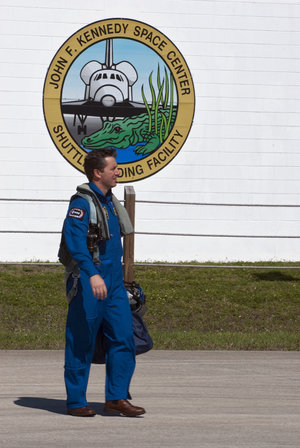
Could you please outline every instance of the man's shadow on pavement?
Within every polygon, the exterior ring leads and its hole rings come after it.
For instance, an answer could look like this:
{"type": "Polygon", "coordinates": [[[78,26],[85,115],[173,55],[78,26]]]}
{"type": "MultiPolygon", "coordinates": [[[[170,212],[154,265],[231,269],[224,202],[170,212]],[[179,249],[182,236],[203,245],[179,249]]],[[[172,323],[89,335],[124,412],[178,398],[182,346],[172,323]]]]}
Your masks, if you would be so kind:
{"type": "MultiPolygon", "coordinates": [[[[66,415],[66,404],[65,400],[47,398],[39,397],[21,397],[13,402],[14,404],[20,406],[30,408],[38,409],[59,414],[66,415]]],[[[104,411],[104,403],[88,403],[98,414],[104,416],[108,416],[104,411]]]]}

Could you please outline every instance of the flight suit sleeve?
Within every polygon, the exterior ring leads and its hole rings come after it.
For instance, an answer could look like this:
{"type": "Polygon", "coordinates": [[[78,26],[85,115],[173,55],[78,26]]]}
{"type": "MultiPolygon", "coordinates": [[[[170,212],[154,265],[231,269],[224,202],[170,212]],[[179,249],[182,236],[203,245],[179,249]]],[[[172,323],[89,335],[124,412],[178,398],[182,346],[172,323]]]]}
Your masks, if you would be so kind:
{"type": "Polygon", "coordinates": [[[89,223],[89,204],[84,198],[76,197],[70,204],[64,225],[64,234],[66,243],[71,255],[78,263],[80,270],[82,270],[90,277],[99,273],[92,259],[92,257],[87,247],[87,235],[89,223]]]}

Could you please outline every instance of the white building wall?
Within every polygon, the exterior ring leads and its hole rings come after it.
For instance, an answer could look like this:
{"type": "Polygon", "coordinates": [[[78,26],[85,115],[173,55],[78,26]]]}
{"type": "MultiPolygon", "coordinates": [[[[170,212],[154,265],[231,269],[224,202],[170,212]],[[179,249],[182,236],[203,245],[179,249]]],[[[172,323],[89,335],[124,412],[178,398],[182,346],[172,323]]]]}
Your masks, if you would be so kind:
{"type": "MultiPolygon", "coordinates": [[[[128,0],[51,0],[0,0],[0,81],[0,148],[0,261],[50,260],[56,261],[59,236],[56,232],[60,230],[67,206],[66,202],[45,202],[45,200],[68,200],[75,190],[75,186],[85,181],[85,177],[65,161],[53,144],[44,122],[42,106],[43,84],[49,64],[59,48],[72,34],[89,23],[112,17],[125,17],[145,22],[163,32],[179,49],[187,61],[195,83],[196,103],[194,123],[186,143],[173,161],[156,175],[133,184],[138,201],[164,201],[222,205],[165,205],[137,203],[136,232],[181,233],[208,235],[199,237],[146,235],[136,234],[136,260],[154,260],[177,261],[181,260],[218,261],[299,260],[300,240],[299,222],[300,218],[300,145],[300,5],[299,1],[185,0],[128,0]],[[233,206],[224,204],[259,204],[263,206],[233,206]],[[40,230],[46,233],[13,233],[40,230]],[[267,207],[262,205],[280,205],[284,207],[267,207]],[[269,238],[282,236],[295,238],[269,238]]],[[[116,187],[116,195],[123,197],[124,183],[116,187]]]]}

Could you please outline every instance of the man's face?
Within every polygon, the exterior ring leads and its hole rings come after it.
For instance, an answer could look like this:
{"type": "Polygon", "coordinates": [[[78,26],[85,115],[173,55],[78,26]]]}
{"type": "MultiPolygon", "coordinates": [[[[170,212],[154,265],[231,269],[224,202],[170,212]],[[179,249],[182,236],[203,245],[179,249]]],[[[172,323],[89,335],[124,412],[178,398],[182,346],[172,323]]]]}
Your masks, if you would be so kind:
{"type": "Polygon", "coordinates": [[[107,163],[107,164],[103,171],[99,171],[99,175],[100,177],[99,182],[99,186],[102,191],[106,194],[110,189],[116,186],[117,182],[117,177],[119,176],[120,172],[118,168],[117,163],[114,157],[106,157],[105,159],[107,163]]]}

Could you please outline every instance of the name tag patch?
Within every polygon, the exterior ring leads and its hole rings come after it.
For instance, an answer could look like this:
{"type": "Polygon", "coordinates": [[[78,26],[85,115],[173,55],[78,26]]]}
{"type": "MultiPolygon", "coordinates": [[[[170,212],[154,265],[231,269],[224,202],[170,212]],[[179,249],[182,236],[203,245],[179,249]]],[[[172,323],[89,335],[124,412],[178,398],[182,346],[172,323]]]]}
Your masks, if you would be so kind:
{"type": "Polygon", "coordinates": [[[68,214],[69,217],[74,218],[81,220],[82,220],[84,216],[86,211],[82,209],[78,208],[71,208],[68,214]]]}

